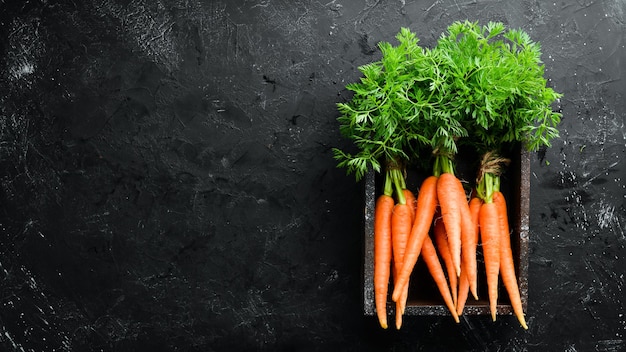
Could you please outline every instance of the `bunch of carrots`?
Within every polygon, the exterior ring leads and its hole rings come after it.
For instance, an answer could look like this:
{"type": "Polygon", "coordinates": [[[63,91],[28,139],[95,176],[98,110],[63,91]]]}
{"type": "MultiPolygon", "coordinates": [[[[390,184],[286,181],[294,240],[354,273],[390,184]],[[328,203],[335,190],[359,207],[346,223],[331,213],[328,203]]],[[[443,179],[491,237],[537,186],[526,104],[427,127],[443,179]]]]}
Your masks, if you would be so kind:
{"type": "Polygon", "coordinates": [[[502,156],[503,146],[518,142],[531,151],[550,144],[550,140],[559,136],[557,128],[561,115],[552,111],[551,104],[562,96],[546,85],[539,44],[534,42],[521,30],[505,30],[503,23],[491,22],[484,26],[467,21],[452,23],[433,49],[420,47],[418,37],[405,27],[396,35],[399,45],[380,42],[381,60],[358,67],[363,75],[360,81],[345,86],[355,94],[349,102],[338,103],[340,132],[353,142],[358,151],[353,154],[335,147],[335,159],[359,180],[370,170],[384,174],[382,191],[375,204],[374,229],[374,288],[377,317],[382,328],[388,328],[386,307],[390,297],[396,305],[396,327],[400,328],[408,297],[409,282],[416,263],[422,258],[452,316],[458,323],[470,293],[478,300],[478,278],[485,276],[491,317],[495,320],[499,280],[503,283],[515,314],[523,328],[527,328],[519,292],[512,250],[506,201],[500,189],[500,176],[509,162],[502,156]],[[460,146],[478,151],[481,156],[475,182],[467,191],[456,174],[455,158],[460,146]],[[431,157],[427,161],[432,170],[415,193],[407,189],[404,170],[422,160],[425,150],[431,157]],[[479,275],[477,261],[480,245],[486,273],[479,275]]]}
{"type": "MultiPolygon", "coordinates": [[[[495,322],[499,277],[507,290],[514,312],[522,326],[527,329],[518,286],[510,240],[506,201],[500,190],[492,190],[490,198],[479,196],[477,192],[472,192],[468,198],[460,179],[451,171],[436,170],[433,175],[427,177],[422,183],[416,197],[407,189],[401,189],[404,200],[395,202],[388,192],[381,194],[376,201],[374,221],[374,270],[375,304],[380,326],[388,328],[386,306],[387,308],[389,280],[393,278],[392,300],[396,303],[396,329],[401,327],[410,278],[419,257],[424,261],[442,297],[454,320],[458,323],[470,291],[474,298],[478,300],[477,283],[477,245],[481,245],[485,265],[490,309],[492,317],[495,322]]],[[[491,163],[506,162],[500,158],[491,163]]]]}

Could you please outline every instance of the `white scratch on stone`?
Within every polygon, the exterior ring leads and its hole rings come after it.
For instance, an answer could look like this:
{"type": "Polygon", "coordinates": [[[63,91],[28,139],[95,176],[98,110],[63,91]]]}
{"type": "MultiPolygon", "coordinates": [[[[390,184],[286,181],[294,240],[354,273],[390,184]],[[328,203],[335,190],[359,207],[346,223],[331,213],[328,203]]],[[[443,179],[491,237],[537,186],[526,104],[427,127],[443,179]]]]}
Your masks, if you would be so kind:
{"type": "Polygon", "coordinates": [[[8,339],[11,344],[16,351],[18,350],[23,352],[25,351],[23,347],[20,344],[16,343],[9,333],[9,332],[5,330],[4,332],[4,336],[8,339]]]}
{"type": "Polygon", "coordinates": [[[121,21],[122,25],[123,34],[133,41],[139,50],[156,63],[172,70],[177,68],[181,60],[174,38],[175,36],[174,32],[175,20],[168,12],[158,10],[164,7],[162,1],[153,2],[141,0],[130,1],[132,2],[127,6],[122,6],[112,1],[106,1],[97,4],[96,9],[104,16],[112,16],[121,21]]]}
{"type": "Polygon", "coordinates": [[[601,229],[604,229],[610,227],[611,223],[613,222],[615,211],[615,207],[609,204],[604,204],[606,203],[602,202],[601,201],[600,208],[597,215],[598,219],[598,224],[601,229]]]}
{"type": "Polygon", "coordinates": [[[430,12],[431,9],[436,6],[439,2],[439,0],[436,1],[425,10],[425,12],[430,12]]]}
{"type": "Polygon", "coordinates": [[[624,340],[620,339],[608,339],[604,340],[601,340],[596,343],[596,347],[595,351],[611,352],[615,352],[622,351],[625,346],[624,345],[624,340]]]}
{"type": "Polygon", "coordinates": [[[585,182],[583,186],[585,187],[589,185],[594,180],[599,177],[606,174],[609,169],[613,168],[619,164],[619,161],[617,161],[613,163],[606,168],[602,170],[594,176],[590,178],[585,182]]]}
{"type": "Polygon", "coordinates": [[[35,68],[34,64],[33,64],[29,62],[23,62],[22,64],[16,67],[12,68],[12,75],[14,79],[19,79],[23,78],[23,77],[31,74],[34,73],[35,68]]]}

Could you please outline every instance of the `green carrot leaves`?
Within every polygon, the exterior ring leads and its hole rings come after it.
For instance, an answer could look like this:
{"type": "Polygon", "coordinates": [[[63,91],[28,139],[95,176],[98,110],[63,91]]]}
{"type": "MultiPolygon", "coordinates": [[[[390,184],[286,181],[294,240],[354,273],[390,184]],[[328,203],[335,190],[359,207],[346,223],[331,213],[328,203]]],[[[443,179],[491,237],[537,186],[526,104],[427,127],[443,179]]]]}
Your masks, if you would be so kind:
{"type": "Polygon", "coordinates": [[[561,115],[552,111],[551,104],[562,96],[547,86],[541,57],[540,45],[532,40],[526,32],[515,28],[505,32],[504,24],[492,22],[482,27],[476,23],[466,22],[456,22],[449,27],[447,35],[442,35],[437,44],[437,49],[444,52],[441,64],[449,74],[447,85],[452,107],[465,116],[460,116],[473,139],[484,145],[484,149],[491,149],[505,142],[523,142],[529,150],[535,150],[542,146],[550,146],[550,140],[558,136],[557,126],[561,115]]]}
{"type": "Polygon", "coordinates": [[[359,179],[370,169],[381,172],[381,163],[410,161],[425,147],[451,157],[456,154],[458,141],[470,144],[482,152],[498,150],[501,143],[520,142],[532,151],[544,146],[550,146],[550,141],[560,135],[557,128],[562,114],[552,111],[551,105],[563,95],[547,87],[539,43],[533,42],[527,33],[519,29],[507,30],[501,22],[490,22],[481,27],[477,22],[453,22],[440,37],[433,49],[419,47],[419,38],[407,28],[402,28],[396,37],[398,42],[396,46],[386,42],[378,44],[383,57],[378,61],[359,67],[363,75],[359,82],[349,84],[345,87],[354,93],[351,100],[337,105],[341,115],[338,119],[341,133],[353,141],[359,152],[353,155],[335,148],[334,153],[340,167],[345,167],[359,179]]]}
{"type": "MultiPolygon", "coordinates": [[[[395,46],[386,42],[380,42],[379,47],[382,54],[381,60],[358,67],[363,76],[359,82],[349,84],[345,87],[354,93],[350,101],[337,104],[339,112],[340,132],[346,137],[352,140],[359,152],[353,155],[338,149],[334,149],[334,156],[340,167],[346,167],[349,173],[354,173],[358,181],[370,168],[381,173],[382,163],[408,161],[414,153],[416,146],[428,139],[417,127],[416,120],[420,120],[423,114],[420,107],[415,105],[413,101],[424,103],[424,97],[422,93],[415,94],[413,87],[416,81],[415,68],[416,62],[427,60],[427,52],[418,46],[417,36],[404,27],[397,36],[399,44],[395,46]]],[[[421,63],[420,67],[429,67],[421,63]]]]}

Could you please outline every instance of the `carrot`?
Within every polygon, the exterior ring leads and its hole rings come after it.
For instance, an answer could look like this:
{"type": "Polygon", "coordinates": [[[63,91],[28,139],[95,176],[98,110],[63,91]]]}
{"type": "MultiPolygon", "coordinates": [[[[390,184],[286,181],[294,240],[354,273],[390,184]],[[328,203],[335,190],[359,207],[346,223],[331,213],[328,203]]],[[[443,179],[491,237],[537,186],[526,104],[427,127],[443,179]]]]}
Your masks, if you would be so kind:
{"type": "MultiPolygon", "coordinates": [[[[479,197],[472,197],[469,203],[469,213],[472,229],[466,229],[466,231],[471,231],[471,236],[465,240],[462,254],[465,253],[466,273],[470,289],[475,299],[478,299],[477,288],[477,270],[476,251],[479,233],[479,214],[481,206],[483,202],[479,197]]],[[[464,227],[468,226],[466,217],[464,220],[464,227]]]]}
{"type": "Polygon", "coordinates": [[[405,285],[398,302],[396,302],[396,328],[399,330],[402,324],[402,315],[404,314],[408,297],[408,291],[409,285],[405,285]],[[398,316],[398,312],[400,313],[398,316]]]}
{"type": "MultiPolygon", "coordinates": [[[[405,188],[403,192],[406,202],[409,206],[411,210],[411,224],[413,223],[415,216],[416,200],[415,196],[413,192],[405,188]]],[[[408,285],[405,285],[405,288],[400,299],[401,303],[401,312],[404,314],[406,303],[408,296],[408,285]]]]}
{"type": "MultiPolygon", "coordinates": [[[[476,235],[475,233],[476,229],[471,218],[469,207],[462,207],[461,216],[461,245],[462,249],[461,254],[461,262],[462,270],[466,270],[467,279],[469,283],[475,282],[477,274],[476,247],[476,235]]],[[[476,297],[476,288],[474,285],[472,294],[476,297]]]]}
{"type": "Polygon", "coordinates": [[[448,244],[448,240],[446,230],[442,220],[439,217],[434,220],[433,233],[436,246],[447,270],[449,284],[451,291],[453,303],[456,307],[457,301],[458,277],[457,277],[452,260],[451,253],[448,244]]]}
{"type": "Polygon", "coordinates": [[[479,217],[480,209],[481,205],[482,207],[483,201],[478,197],[473,197],[470,201],[469,206],[471,218],[473,223],[476,228],[476,237],[478,238],[479,217]]]}
{"type": "Polygon", "coordinates": [[[444,272],[438,257],[437,253],[430,236],[426,236],[423,242],[422,251],[422,257],[427,266],[429,271],[439,290],[446,305],[457,323],[459,322],[459,318],[457,314],[456,310],[444,272]]]}
{"type": "Polygon", "coordinates": [[[375,207],[374,226],[374,279],[375,305],[379,322],[384,329],[388,328],[386,309],[389,279],[390,275],[390,266],[392,255],[391,224],[391,217],[394,204],[394,200],[390,195],[383,194],[378,197],[375,207]]]}
{"type": "Polygon", "coordinates": [[[493,202],[485,202],[481,207],[479,215],[479,219],[480,233],[483,250],[483,257],[484,259],[489,302],[492,319],[496,321],[496,314],[498,291],[498,284],[500,261],[500,250],[499,246],[500,228],[498,216],[498,212],[496,206],[493,202]]]}
{"type": "Polygon", "coordinates": [[[414,193],[408,189],[404,188],[403,191],[404,197],[406,201],[406,204],[410,207],[412,219],[413,218],[415,217],[416,205],[416,199],[414,193]]]}
{"type": "Polygon", "coordinates": [[[461,315],[464,309],[470,289],[470,284],[468,279],[466,270],[463,267],[461,270],[461,274],[459,277],[458,289],[456,307],[458,315],[461,315]]]}
{"type": "Polygon", "coordinates": [[[461,255],[461,234],[462,216],[463,208],[468,206],[464,190],[460,180],[452,173],[445,172],[440,175],[437,185],[437,196],[439,201],[442,217],[447,231],[449,245],[454,266],[456,271],[456,276],[460,275],[461,255]]]}
{"type": "MultiPolygon", "coordinates": [[[[459,280],[459,285],[457,303],[457,313],[461,315],[465,305],[469,292],[471,291],[475,299],[478,299],[477,290],[477,270],[474,266],[473,278],[470,280],[468,273],[468,266],[467,264],[461,267],[461,274],[459,280]]],[[[469,247],[469,251],[472,251],[474,256],[476,255],[476,248],[479,236],[479,216],[480,208],[482,204],[482,200],[476,196],[475,192],[472,192],[469,206],[469,210],[471,221],[472,221],[474,238],[470,243],[469,247]]],[[[463,251],[468,251],[468,245],[463,246],[463,251]]],[[[477,260],[474,257],[473,261],[477,260]]]]}
{"type": "Polygon", "coordinates": [[[506,201],[502,193],[496,190],[493,195],[493,202],[497,207],[501,232],[500,243],[500,276],[509,296],[513,310],[520,323],[524,329],[528,329],[525,319],[516,276],[513,257],[510,240],[509,228],[506,201]]]}
{"type": "Polygon", "coordinates": [[[424,240],[428,235],[437,205],[437,195],[436,189],[438,177],[434,176],[429,176],[422,183],[416,202],[416,212],[415,217],[405,251],[403,259],[403,264],[398,276],[393,292],[392,297],[393,301],[397,302],[408,284],[409,279],[415,265],[419,257],[424,240]]]}
{"type": "MultiPolygon", "coordinates": [[[[399,203],[395,205],[391,219],[391,229],[392,247],[394,266],[394,272],[396,276],[394,278],[394,286],[397,279],[397,274],[401,269],[402,263],[407,241],[411,230],[413,220],[410,205],[399,203]]],[[[405,302],[406,301],[400,300],[396,302],[396,328],[400,329],[402,322],[402,318],[405,302]]]]}

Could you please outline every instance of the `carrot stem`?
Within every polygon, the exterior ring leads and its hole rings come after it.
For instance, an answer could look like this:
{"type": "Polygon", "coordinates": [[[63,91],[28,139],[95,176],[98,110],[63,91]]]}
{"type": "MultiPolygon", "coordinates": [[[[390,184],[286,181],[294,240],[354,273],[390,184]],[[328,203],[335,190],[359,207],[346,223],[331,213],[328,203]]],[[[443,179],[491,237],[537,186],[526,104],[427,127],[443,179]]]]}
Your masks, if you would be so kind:
{"type": "Polygon", "coordinates": [[[390,197],[393,195],[393,183],[391,175],[389,170],[385,173],[385,177],[383,190],[383,194],[390,197]]]}
{"type": "Polygon", "coordinates": [[[406,204],[406,201],[403,190],[406,188],[406,183],[403,175],[401,170],[394,168],[389,171],[392,184],[395,189],[396,194],[397,198],[399,204],[406,204]]]}
{"type": "Polygon", "coordinates": [[[441,174],[446,173],[454,174],[454,163],[449,153],[438,153],[435,158],[433,166],[433,175],[439,177],[441,174]]]}
{"type": "Polygon", "coordinates": [[[491,151],[484,153],[482,157],[477,179],[476,191],[479,198],[488,203],[492,202],[493,193],[500,190],[500,176],[505,166],[509,164],[510,160],[502,157],[495,151],[491,151]]]}

